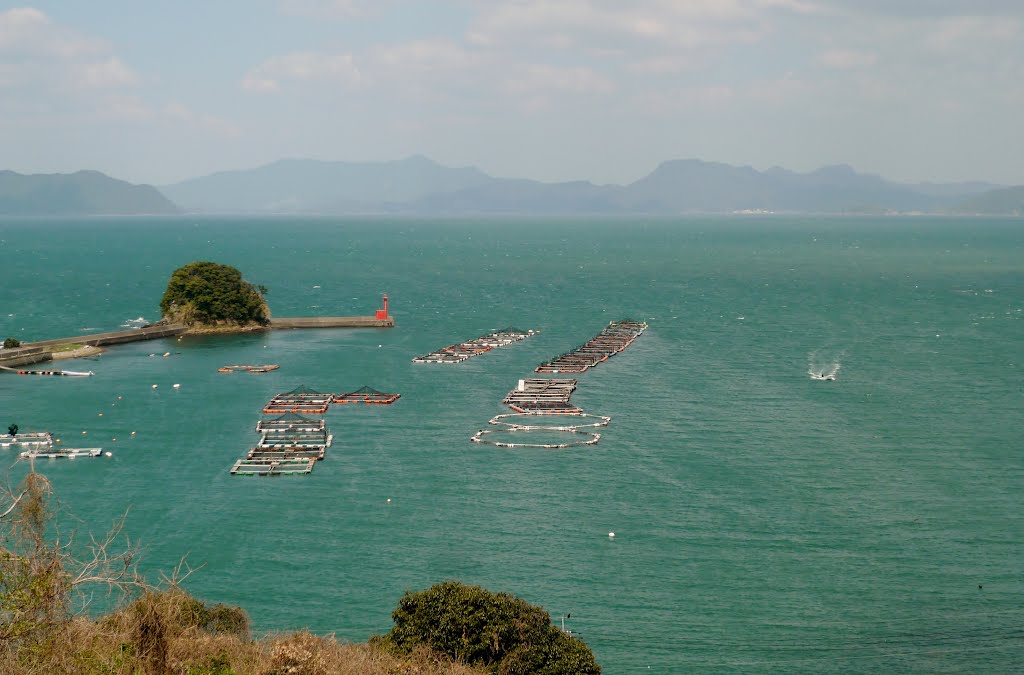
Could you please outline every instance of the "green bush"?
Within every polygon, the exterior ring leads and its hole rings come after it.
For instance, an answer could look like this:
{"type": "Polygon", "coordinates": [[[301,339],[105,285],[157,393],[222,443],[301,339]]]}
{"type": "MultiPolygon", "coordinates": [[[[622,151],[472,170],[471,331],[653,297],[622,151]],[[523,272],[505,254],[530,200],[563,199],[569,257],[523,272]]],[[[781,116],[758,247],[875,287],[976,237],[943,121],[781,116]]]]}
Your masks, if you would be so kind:
{"type": "Polygon", "coordinates": [[[3,348],[7,349],[20,347],[21,345],[20,341],[15,338],[8,337],[4,340],[3,344],[3,348]]]}
{"type": "Polygon", "coordinates": [[[193,262],[174,271],[160,303],[160,307],[164,317],[181,321],[187,325],[223,322],[242,324],[255,323],[265,325],[269,322],[269,314],[264,297],[266,287],[251,284],[243,280],[240,271],[232,267],[211,262],[193,262]]]}
{"type": "Polygon", "coordinates": [[[501,675],[537,674],[544,675],[596,675],[602,671],[586,644],[555,627],[545,610],[510,594],[490,592],[482,588],[451,581],[438,584],[419,592],[407,592],[392,615],[395,625],[382,641],[389,644],[394,651],[405,655],[421,644],[470,665],[484,666],[501,675]]]}

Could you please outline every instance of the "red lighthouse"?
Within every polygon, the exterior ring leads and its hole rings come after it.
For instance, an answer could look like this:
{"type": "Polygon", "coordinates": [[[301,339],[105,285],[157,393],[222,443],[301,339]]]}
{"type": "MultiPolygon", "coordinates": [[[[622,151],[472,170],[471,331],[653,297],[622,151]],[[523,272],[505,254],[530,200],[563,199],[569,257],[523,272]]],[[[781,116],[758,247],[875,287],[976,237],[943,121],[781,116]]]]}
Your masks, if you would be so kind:
{"type": "Polygon", "coordinates": [[[376,310],[375,318],[378,320],[388,320],[388,296],[385,292],[383,295],[383,305],[382,309],[376,310]]]}

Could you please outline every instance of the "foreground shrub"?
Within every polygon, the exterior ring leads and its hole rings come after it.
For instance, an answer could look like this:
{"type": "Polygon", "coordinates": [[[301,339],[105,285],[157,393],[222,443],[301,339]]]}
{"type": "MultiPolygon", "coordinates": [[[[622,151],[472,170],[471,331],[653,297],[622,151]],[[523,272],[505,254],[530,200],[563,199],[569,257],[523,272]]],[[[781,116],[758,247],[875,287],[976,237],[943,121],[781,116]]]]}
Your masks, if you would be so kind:
{"type": "Polygon", "coordinates": [[[407,653],[421,645],[468,664],[485,666],[494,673],[505,675],[533,674],[548,675],[595,675],[602,672],[589,648],[581,641],[555,627],[543,609],[508,593],[493,593],[482,588],[451,581],[438,584],[419,592],[407,592],[392,615],[395,625],[382,640],[398,653],[407,653]]]}

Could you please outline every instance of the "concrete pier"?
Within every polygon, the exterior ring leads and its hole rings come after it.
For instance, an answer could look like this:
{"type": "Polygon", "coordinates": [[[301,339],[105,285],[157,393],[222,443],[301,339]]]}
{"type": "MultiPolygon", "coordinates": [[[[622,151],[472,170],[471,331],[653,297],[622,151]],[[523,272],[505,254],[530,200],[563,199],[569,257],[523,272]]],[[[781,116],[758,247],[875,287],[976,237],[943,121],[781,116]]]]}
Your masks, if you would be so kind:
{"type": "Polygon", "coordinates": [[[311,317],[271,318],[270,329],[323,328],[389,328],[395,326],[392,315],[383,320],[372,316],[354,316],[350,317],[311,317]]]}

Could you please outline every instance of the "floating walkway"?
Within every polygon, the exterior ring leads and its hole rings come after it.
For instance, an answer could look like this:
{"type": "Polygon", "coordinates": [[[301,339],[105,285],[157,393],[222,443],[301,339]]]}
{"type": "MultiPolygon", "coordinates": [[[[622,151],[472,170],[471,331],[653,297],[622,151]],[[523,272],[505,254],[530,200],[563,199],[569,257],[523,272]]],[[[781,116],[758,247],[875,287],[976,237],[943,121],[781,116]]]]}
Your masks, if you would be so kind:
{"type": "Polygon", "coordinates": [[[332,402],[336,404],[343,404],[358,403],[384,405],[392,404],[400,398],[400,394],[394,393],[383,393],[369,387],[365,386],[355,391],[348,393],[336,395],[332,402]]]}
{"type": "Polygon", "coordinates": [[[281,367],[277,364],[268,364],[264,365],[231,365],[218,368],[218,372],[222,373],[243,372],[262,373],[274,371],[281,367]]]}
{"type": "Polygon", "coordinates": [[[525,339],[535,334],[533,330],[524,331],[511,327],[483,335],[477,338],[445,347],[425,355],[411,359],[415,363],[442,363],[449,364],[460,363],[498,347],[506,346],[525,339]]]}
{"type": "Polygon", "coordinates": [[[589,341],[537,367],[535,372],[552,374],[563,373],[582,373],[627,348],[649,326],[644,322],[624,320],[614,321],[589,341]]]}

